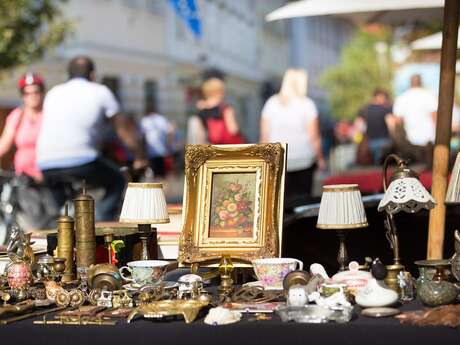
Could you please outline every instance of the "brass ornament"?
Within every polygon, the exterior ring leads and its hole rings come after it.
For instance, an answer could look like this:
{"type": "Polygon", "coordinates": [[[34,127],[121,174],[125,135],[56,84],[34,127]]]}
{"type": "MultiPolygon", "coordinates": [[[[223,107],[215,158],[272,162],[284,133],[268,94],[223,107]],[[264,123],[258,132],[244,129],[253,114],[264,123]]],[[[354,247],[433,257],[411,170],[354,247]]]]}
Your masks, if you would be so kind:
{"type": "Polygon", "coordinates": [[[74,219],[68,215],[68,207],[66,203],[64,215],[59,217],[57,221],[58,236],[57,253],[57,257],[65,259],[65,269],[61,279],[62,282],[71,282],[74,278],[74,219]]]}
{"type": "Polygon", "coordinates": [[[167,316],[182,315],[186,323],[190,323],[193,322],[202,308],[208,305],[208,302],[193,300],[167,300],[163,301],[158,301],[143,305],[131,312],[126,321],[129,323],[138,316],[142,316],[145,318],[149,318],[160,319],[167,316]]]}
{"type": "Polygon", "coordinates": [[[92,289],[88,296],[88,299],[90,303],[94,306],[98,305],[97,304],[98,299],[102,296],[102,290],[100,289],[92,289]]]}
{"type": "Polygon", "coordinates": [[[78,307],[82,305],[83,305],[86,300],[86,296],[85,296],[84,292],[78,289],[74,289],[69,292],[70,302],[70,306],[73,307],[78,307]]]}
{"type": "Polygon", "coordinates": [[[63,289],[56,293],[55,301],[57,305],[63,307],[67,307],[70,303],[70,293],[63,289]]]}
{"type": "Polygon", "coordinates": [[[84,267],[89,268],[92,264],[96,264],[96,246],[95,223],[95,215],[94,200],[91,196],[87,195],[84,188],[82,194],[77,197],[74,201],[75,209],[75,227],[76,249],[76,262],[77,268],[84,267]]]}

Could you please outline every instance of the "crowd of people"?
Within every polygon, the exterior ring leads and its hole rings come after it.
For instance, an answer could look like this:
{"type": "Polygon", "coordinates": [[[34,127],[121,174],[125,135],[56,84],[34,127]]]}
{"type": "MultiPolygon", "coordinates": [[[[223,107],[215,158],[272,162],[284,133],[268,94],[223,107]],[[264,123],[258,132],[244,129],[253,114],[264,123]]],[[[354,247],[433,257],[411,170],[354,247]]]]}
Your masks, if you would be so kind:
{"type": "MultiPolygon", "coordinates": [[[[119,103],[109,88],[95,81],[95,65],[89,57],[77,56],[68,63],[68,80],[46,92],[44,78],[30,72],[19,80],[18,87],[24,103],[9,114],[0,141],[0,157],[15,146],[14,166],[16,174],[25,176],[47,208],[51,219],[55,219],[77,185],[84,180],[88,188],[97,188],[102,192],[96,208],[96,219],[100,221],[117,219],[126,180],[118,166],[101,154],[101,136],[109,127],[114,138],[121,142],[134,169],[141,170],[150,167],[156,177],[165,177],[167,169],[167,158],[174,150],[176,129],[174,123],[159,113],[152,102],[146,104],[145,115],[139,120],[122,114],[119,103]]],[[[260,142],[288,142],[288,155],[285,192],[287,205],[303,200],[311,194],[314,171],[326,169],[326,161],[322,143],[318,111],[313,101],[307,95],[307,72],[301,69],[290,69],[285,72],[279,92],[267,99],[261,111],[260,124],[260,142]]],[[[389,95],[385,90],[376,89],[369,103],[362,108],[348,132],[342,130],[339,123],[335,132],[337,140],[347,140],[359,134],[361,143],[366,145],[366,157],[360,161],[378,165],[389,150],[404,150],[422,160],[427,158],[429,146],[434,140],[437,102],[435,97],[423,87],[421,77],[415,74],[411,80],[411,88],[391,102],[389,95]]],[[[247,142],[240,130],[235,110],[227,100],[224,79],[211,74],[201,85],[201,97],[196,103],[196,110],[187,123],[187,143],[240,144],[247,142]]]]}
{"type": "Polygon", "coordinates": [[[387,91],[380,89],[376,89],[370,102],[362,108],[354,122],[354,129],[360,136],[361,150],[358,151],[358,163],[380,165],[385,155],[391,152],[397,152],[414,162],[425,163],[430,165],[435,137],[437,102],[436,96],[429,90],[423,87],[422,77],[417,73],[410,78],[410,88],[394,99],[393,105],[387,91]]]}

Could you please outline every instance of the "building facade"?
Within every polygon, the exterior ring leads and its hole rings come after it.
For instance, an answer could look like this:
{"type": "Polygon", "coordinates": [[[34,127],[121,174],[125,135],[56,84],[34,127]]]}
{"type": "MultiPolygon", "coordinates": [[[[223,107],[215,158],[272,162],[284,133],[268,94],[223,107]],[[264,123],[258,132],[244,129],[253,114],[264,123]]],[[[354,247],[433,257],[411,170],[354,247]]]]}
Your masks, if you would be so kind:
{"type": "Polygon", "coordinates": [[[282,5],[285,1],[277,0],[256,1],[248,0],[231,1],[217,0],[197,0],[202,29],[202,37],[195,37],[167,0],[69,0],[63,7],[65,16],[73,22],[73,32],[67,40],[43,59],[26,68],[22,68],[12,72],[3,79],[0,85],[0,108],[7,109],[19,104],[20,100],[14,83],[25,70],[30,69],[43,74],[49,87],[66,80],[66,66],[69,59],[79,54],[87,55],[95,59],[97,79],[107,85],[114,91],[121,103],[124,111],[142,117],[147,100],[155,100],[159,110],[182,126],[186,124],[186,118],[193,110],[194,96],[201,80],[201,73],[207,68],[216,68],[225,73],[229,101],[235,106],[242,129],[249,141],[257,141],[259,117],[262,102],[260,91],[265,81],[280,78],[289,64],[290,42],[286,22],[266,23],[263,17],[270,11],[282,5]]]}

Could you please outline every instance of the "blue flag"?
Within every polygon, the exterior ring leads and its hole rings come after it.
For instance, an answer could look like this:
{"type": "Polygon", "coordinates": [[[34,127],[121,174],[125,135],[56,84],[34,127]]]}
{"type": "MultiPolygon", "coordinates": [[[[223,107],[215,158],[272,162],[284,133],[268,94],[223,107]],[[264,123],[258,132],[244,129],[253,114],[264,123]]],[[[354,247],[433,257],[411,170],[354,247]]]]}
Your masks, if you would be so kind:
{"type": "Polygon", "coordinates": [[[202,34],[201,27],[201,21],[199,17],[198,10],[195,0],[169,0],[170,4],[172,5],[176,12],[176,13],[186,24],[195,37],[200,38],[202,34]]]}

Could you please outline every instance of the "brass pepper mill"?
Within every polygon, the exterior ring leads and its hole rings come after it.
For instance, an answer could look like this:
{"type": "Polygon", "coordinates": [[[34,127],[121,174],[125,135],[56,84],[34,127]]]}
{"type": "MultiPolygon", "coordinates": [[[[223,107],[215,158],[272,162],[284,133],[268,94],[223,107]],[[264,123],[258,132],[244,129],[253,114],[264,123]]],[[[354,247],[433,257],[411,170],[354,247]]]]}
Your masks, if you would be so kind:
{"type": "Polygon", "coordinates": [[[58,236],[57,253],[57,257],[61,258],[65,258],[65,269],[61,281],[65,283],[74,280],[74,219],[68,215],[68,206],[66,203],[65,207],[65,211],[64,215],[59,217],[57,221],[58,236]]]}
{"type": "Polygon", "coordinates": [[[75,213],[76,260],[77,272],[79,268],[89,268],[92,264],[96,264],[96,245],[94,200],[90,195],[86,194],[86,189],[84,186],[82,192],[74,201],[75,213]]]}

